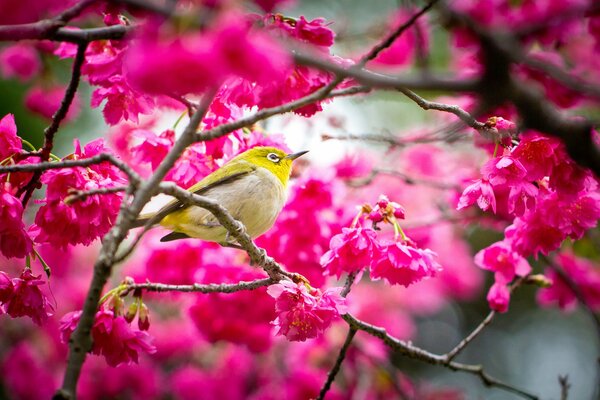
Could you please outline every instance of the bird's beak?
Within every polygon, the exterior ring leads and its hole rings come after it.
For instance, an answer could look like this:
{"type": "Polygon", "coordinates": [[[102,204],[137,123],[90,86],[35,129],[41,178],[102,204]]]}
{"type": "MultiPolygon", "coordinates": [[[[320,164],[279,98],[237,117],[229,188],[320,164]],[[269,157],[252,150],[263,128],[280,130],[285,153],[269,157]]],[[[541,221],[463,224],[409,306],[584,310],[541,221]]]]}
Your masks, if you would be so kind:
{"type": "Polygon", "coordinates": [[[292,153],[294,154],[289,154],[284,157],[285,159],[289,159],[294,160],[307,153],[309,152],[307,151],[300,151],[302,152],[292,153]]]}

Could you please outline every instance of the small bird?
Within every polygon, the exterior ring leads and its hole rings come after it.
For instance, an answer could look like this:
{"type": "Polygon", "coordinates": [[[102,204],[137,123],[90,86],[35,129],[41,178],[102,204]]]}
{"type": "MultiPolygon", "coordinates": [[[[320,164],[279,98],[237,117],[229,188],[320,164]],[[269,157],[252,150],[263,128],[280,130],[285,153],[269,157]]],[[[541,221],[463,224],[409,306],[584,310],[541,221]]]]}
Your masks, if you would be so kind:
{"type": "MultiPolygon", "coordinates": [[[[189,191],[215,200],[228,210],[233,217],[244,224],[247,234],[252,238],[256,238],[271,228],[284,205],[287,197],[287,186],[291,171],[293,161],[308,152],[304,151],[289,154],[275,147],[255,147],[238,155],[188,189],[189,191]]],[[[148,227],[158,224],[173,231],[160,239],[163,242],[188,238],[197,238],[225,245],[229,244],[228,232],[208,210],[197,206],[187,206],[177,200],[173,200],[155,213],[142,215],[136,222],[135,227],[143,226],[148,227]]]]}

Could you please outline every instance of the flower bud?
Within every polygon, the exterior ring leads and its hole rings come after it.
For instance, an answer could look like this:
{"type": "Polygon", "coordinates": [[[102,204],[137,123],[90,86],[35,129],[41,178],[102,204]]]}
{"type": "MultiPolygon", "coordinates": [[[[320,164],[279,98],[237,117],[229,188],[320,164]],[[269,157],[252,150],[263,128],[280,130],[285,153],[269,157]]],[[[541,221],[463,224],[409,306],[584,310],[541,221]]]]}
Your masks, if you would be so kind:
{"type": "Polygon", "coordinates": [[[552,286],[553,282],[551,279],[542,274],[535,274],[528,276],[526,280],[526,283],[535,285],[542,288],[547,288],[551,286],[552,286]]]}
{"type": "Polygon", "coordinates": [[[144,303],[141,303],[141,305],[139,309],[138,322],[138,328],[143,331],[144,331],[148,330],[150,325],[149,320],[149,311],[147,307],[144,303]]]}
{"type": "Polygon", "coordinates": [[[133,302],[129,307],[124,317],[127,322],[130,323],[132,322],[138,312],[138,306],[137,302],[133,302]]]}
{"type": "Polygon", "coordinates": [[[383,215],[381,211],[382,210],[376,209],[370,212],[368,218],[374,222],[377,223],[382,221],[383,219],[383,215]]]}
{"type": "Polygon", "coordinates": [[[403,207],[398,205],[394,210],[394,217],[398,219],[405,219],[405,211],[403,207]]]}
{"type": "Polygon", "coordinates": [[[381,209],[385,209],[389,203],[389,200],[387,196],[385,195],[380,195],[379,199],[377,203],[377,204],[381,209]]]}

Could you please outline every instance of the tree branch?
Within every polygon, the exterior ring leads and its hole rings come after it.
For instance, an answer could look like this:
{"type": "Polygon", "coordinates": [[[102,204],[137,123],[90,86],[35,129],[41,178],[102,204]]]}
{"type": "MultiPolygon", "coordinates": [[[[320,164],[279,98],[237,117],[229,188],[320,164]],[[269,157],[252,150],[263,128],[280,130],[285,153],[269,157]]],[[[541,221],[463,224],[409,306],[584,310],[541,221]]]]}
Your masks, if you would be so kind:
{"type": "Polygon", "coordinates": [[[135,185],[139,184],[141,178],[132,168],[112,154],[106,153],[102,153],[89,158],[74,160],[67,160],[52,162],[42,162],[34,164],[18,164],[14,165],[0,166],[0,173],[25,172],[43,171],[53,169],[59,169],[79,167],[85,167],[105,162],[109,162],[126,174],[130,182],[135,185]]]}
{"type": "Polygon", "coordinates": [[[402,24],[382,41],[372,48],[368,53],[363,56],[357,64],[361,67],[365,65],[369,61],[374,59],[384,50],[392,45],[396,39],[397,39],[408,29],[415,24],[418,19],[428,11],[429,11],[438,0],[431,0],[419,11],[410,17],[406,22],[402,24]]]}
{"type": "Polygon", "coordinates": [[[344,343],[340,349],[339,353],[333,366],[329,372],[326,380],[317,397],[317,400],[323,400],[330,388],[336,376],[339,371],[344,360],[347,352],[355,335],[357,331],[354,327],[350,327],[344,343]]]}
{"type": "Polygon", "coordinates": [[[252,281],[243,281],[233,284],[221,283],[223,284],[201,284],[197,283],[189,285],[178,285],[148,282],[142,283],[133,283],[128,285],[126,290],[121,293],[122,298],[134,290],[145,290],[151,292],[188,292],[211,293],[232,293],[240,291],[253,290],[262,287],[268,286],[278,282],[271,278],[265,278],[252,281]]]}
{"type": "Polygon", "coordinates": [[[350,326],[367,333],[382,340],[391,349],[411,358],[426,362],[432,364],[445,366],[454,371],[461,371],[477,375],[486,386],[495,387],[514,393],[528,399],[537,400],[538,396],[499,380],[486,373],[481,365],[464,364],[449,360],[443,355],[437,355],[398,339],[388,334],[385,329],[369,324],[356,318],[350,314],[345,314],[342,317],[350,326]]]}
{"type": "Polygon", "coordinates": [[[155,191],[161,181],[187,146],[193,142],[195,133],[210,104],[214,95],[214,91],[205,95],[201,105],[192,117],[187,127],[158,167],[153,175],[147,180],[141,183],[130,205],[124,199],[115,226],[104,236],[100,253],[95,263],[93,277],[84,304],[80,320],[69,341],[69,350],[67,367],[64,375],[62,387],[55,395],[54,399],[75,399],[77,384],[86,355],[92,346],[91,330],[102,291],[111,273],[115,255],[119,245],[124,239],[133,222],[155,191]]]}

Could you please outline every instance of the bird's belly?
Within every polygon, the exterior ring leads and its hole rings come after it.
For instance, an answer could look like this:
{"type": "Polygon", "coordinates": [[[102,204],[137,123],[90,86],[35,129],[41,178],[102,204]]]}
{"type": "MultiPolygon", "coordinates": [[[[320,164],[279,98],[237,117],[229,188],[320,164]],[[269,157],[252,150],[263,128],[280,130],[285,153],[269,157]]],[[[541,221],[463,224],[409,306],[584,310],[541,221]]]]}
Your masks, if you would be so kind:
{"type": "MultiPolygon", "coordinates": [[[[274,223],[284,204],[286,196],[285,189],[279,180],[269,172],[264,172],[260,167],[255,173],[230,183],[221,185],[207,191],[204,195],[215,200],[230,212],[233,217],[243,223],[250,237],[255,238],[267,231],[274,223]]],[[[200,207],[192,206],[179,211],[179,215],[170,220],[178,222],[176,224],[160,223],[173,230],[185,233],[189,236],[215,242],[224,243],[227,238],[227,231],[210,212],[200,207]]]]}

